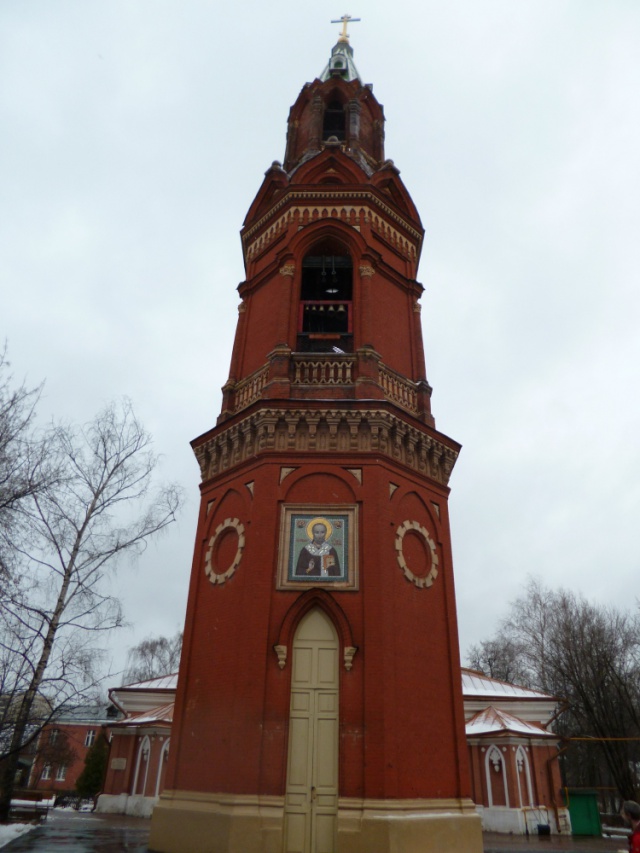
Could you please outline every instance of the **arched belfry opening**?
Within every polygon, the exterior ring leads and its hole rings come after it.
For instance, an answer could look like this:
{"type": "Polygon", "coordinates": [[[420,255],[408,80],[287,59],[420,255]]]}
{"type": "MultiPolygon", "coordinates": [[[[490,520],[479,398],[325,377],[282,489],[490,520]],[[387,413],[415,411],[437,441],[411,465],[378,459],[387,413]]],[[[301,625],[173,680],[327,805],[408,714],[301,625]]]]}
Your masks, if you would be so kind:
{"type": "Polygon", "coordinates": [[[327,240],[314,246],[303,259],[301,279],[297,349],[301,352],[351,352],[353,348],[353,264],[351,256],[345,247],[335,241],[327,240]]]}
{"type": "Polygon", "coordinates": [[[340,141],[346,141],[346,122],[345,109],[342,103],[336,100],[333,100],[326,104],[323,120],[323,130],[322,137],[323,141],[329,141],[332,137],[340,141]]]}

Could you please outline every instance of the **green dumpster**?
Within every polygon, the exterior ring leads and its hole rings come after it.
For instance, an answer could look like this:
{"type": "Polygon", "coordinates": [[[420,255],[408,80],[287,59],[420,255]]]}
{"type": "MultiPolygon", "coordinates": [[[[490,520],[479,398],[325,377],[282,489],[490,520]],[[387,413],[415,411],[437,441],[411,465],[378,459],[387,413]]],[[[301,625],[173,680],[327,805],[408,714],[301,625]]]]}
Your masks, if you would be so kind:
{"type": "Polygon", "coordinates": [[[576,788],[564,788],[564,794],[565,804],[569,810],[573,835],[590,836],[602,836],[602,830],[599,811],[597,791],[588,789],[576,788]]]}

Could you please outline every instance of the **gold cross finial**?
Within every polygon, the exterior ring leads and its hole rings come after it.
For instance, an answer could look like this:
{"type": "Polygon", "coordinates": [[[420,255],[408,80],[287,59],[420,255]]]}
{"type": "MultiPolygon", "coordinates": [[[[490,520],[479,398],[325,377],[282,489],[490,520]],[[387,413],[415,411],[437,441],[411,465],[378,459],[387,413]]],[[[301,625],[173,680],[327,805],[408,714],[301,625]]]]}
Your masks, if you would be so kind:
{"type": "Polygon", "coordinates": [[[352,18],[349,14],[345,14],[339,19],[333,19],[330,23],[342,23],[342,31],[338,39],[338,42],[349,43],[349,36],[347,30],[347,24],[350,22],[360,21],[360,18],[352,18]]]}

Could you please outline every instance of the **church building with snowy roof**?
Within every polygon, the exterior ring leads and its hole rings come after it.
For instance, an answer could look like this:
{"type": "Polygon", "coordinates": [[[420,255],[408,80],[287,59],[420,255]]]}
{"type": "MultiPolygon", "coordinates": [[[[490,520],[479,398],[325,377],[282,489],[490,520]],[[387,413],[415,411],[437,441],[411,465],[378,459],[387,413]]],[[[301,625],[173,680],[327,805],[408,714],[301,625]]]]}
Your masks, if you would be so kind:
{"type": "MultiPolygon", "coordinates": [[[[536,835],[538,825],[548,825],[553,833],[571,834],[568,810],[562,802],[560,773],[558,765],[558,737],[548,728],[558,710],[559,702],[555,697],[488,677],[464,667],[461,671],[466,735],[472,783],[472,797],[486,831],[536,835]]],[[[124,715],[120,721],[110,723],[111,745],[104,791],[98,800],[98,810],[149,817],[163,788],[169,752],[177,674],[170,675],[110,690],[110,700],[124,715]]]]}

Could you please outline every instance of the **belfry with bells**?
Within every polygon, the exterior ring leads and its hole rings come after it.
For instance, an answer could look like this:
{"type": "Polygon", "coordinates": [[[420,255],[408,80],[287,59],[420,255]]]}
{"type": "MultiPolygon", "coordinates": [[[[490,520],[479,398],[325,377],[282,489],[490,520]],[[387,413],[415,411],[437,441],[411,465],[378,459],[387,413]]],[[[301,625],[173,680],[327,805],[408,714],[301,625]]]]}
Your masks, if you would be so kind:
{"type": "Polygon", "coordinates": [[[217,424],[191,443],[202,472],[201,499],[166,784],[152,819],[150,849],[167,853],[481,853],[480,820],[471,801],[464,725],[448,507],[448,480],[460,446],[436,429],[430,406],[420,323],[421,286],[415,278],[424,234],[419,215],[392,161],[384,158],[384,110],[356,70],[344,16],[342,33],[321,76],[303,87],[290,112],[284,163],[273,162],[251,206],[241,232],[246,278],[238,287],[241,301],[229,375],[217,424]]]}

